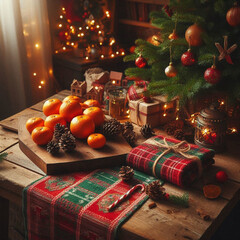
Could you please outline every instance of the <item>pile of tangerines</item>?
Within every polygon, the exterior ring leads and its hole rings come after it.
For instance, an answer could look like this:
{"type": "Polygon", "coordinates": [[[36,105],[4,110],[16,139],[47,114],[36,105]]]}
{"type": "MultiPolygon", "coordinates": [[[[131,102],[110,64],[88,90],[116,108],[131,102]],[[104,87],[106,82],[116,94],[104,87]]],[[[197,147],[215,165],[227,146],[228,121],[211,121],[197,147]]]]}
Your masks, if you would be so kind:
{"type": "Polygon", "coordinates": [[[27,130],[31,135],[33,141],[38,145],[45,145],[49,143],[53,138],[55,125],[59,123],[69,128],[73,136],[79,139],[86,139],[89,146],[93,148],[100,148],[104,146],[106,142],[105,136],[99,133],[95,133],[95,129],[101,126],[104,122],[105,117],[103,112],[98,101],[90,99],[82,103],[79,97],[70,95],[63,99],[63,101],[56,99],[50,99],[44,102],[42,110],[47,119],[45,119],[38,117],[33,117],[27,120],[26,125],[27,130]]]}

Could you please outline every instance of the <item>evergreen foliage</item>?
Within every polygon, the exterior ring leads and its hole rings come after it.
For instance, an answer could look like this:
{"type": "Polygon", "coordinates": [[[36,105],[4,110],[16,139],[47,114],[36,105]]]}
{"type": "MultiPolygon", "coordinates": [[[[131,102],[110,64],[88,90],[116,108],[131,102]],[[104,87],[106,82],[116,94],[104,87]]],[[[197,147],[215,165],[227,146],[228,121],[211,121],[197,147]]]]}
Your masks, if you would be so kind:
{"type": "Polygon", "coordinates": [[[123,61],[134,61],[140,54],[147,60],[148,66],[144,68],[127,68],[125,74],[132,77],[135,76],[150,81],[148,92],[155,95],[162,94],[167,94],[169,99],[178,95],[182,104],[188,99],[193,99],[200,94],[205,94],[215,89],[226,92],[231,99],[240,99],[240,46],[239,41],[240,37],[240,26],[233,27],[228,24],[226,20],[226,13],[233,5],[235,1],[231,0],[227,1],[223,0],[170,0],[169,7],[174,12],[170,18],[162,8],[162,12],[154,12],[150,13],[151,21],[152,25],[159,28],[161,33],[161,42],[157,47],[147,41],[140,39],[136,39],[136,44],[135,53],[125,57],[123,61]],[[214,54],[218,60],[219,52],[214,43],[218,42],[223,47],[223,36],[228,36],[228,48],[236,43],[239,45],[235,51],[230,55],[234,65],[227,63],[225,59],[216,62],[217,69],[221,70],[221,78],[220,82],[214,85],[206,82],[204,78],[204,73],[206,69],[212,66],[214,54]],[[185,30],[195,22],[204,29],[202,36],[203,44],[195,47],[191,46],[191,50],[194,54],[198,62],[192,66],[184,66],[181,62],[181,55],[186,52],[189,46],[185,38],[185,30]],[[170,45],[172,50],[172,61],[174,66],[178,72],[177,76],[173,78],[168,78],[165,74],[165,68],[169,65],[170,59],[170,45]],[[175,40],[169,40],[168,37],[176,27],[177,34],[179,38],[175,40]]]}

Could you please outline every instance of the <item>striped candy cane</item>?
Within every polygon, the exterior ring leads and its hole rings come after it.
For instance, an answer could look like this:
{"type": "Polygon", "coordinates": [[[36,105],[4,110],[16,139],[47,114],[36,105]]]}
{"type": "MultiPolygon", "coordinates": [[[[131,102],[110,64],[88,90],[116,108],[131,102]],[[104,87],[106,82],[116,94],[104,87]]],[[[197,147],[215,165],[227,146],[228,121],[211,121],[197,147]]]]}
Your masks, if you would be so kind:
{"type": "Polygon", "coordinates": [[[108,211],[110,211],[114,208],[119,204],[122,202],[133,193],[136,189],[141,188],[141,192],[142,192],[146,189],[145,188],[144,184],[138,184],[133,187],[118,199],[107,208],[108,211]]]}

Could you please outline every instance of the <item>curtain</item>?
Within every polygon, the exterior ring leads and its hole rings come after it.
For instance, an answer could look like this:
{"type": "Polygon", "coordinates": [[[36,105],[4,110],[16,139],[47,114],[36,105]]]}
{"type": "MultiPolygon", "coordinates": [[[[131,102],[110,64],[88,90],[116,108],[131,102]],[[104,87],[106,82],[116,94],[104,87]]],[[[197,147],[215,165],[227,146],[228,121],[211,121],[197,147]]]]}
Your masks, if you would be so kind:
{"type": "Polygon", "coordinates": [[[0,0],[0,114],[0,120],[38,102],[50,96],[54,90],[54,80],[52,71],[51,44],[47,6],[46,0],[0,0]]]}

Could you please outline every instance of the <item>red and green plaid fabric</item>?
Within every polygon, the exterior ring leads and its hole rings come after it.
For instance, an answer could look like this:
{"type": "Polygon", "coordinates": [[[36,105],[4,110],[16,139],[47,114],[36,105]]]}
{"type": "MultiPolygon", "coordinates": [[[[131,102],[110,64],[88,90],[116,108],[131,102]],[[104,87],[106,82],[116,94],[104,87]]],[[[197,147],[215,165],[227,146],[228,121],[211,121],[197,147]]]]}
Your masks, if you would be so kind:
{"type": "Polygon", "coordinates": [[[113,170],[107,169],[102,169],[89,172],[72,173],[68,175],[54,176],[46,176],[26,187],[23,192],[23,208],[25,223],[26,235],[26,239],[31,240],[48,240],[52,239],[63,240],[69,239],[100,240],[116,239],[118,230],[121,225],[126,219],[132,215],[134,211],[140,207],[148,198],[145,193],[135,192],[130,197],[111,212],[107,212],[107,207],[122,195],[126,193],[131,187],[139,183],[148,183],[156,179],[140,172],[136,171],[134,177],[134,181],[128,184],[120,180],[118,176],[118,169],[113,170]]]}
{"type": "MultiPolygon", "coordinates": [[[[179,186],[185,186],[191,184],[198,176],[198,165],[196,161],[193,161],[173,152],[170,152],[165,155],[161,157],[155,168],[156,172],[156,176],[161,179],[170,182],[179,186]]],[[[161,147],[146,143],[144,143],[136,147],[131,150],[127,157],[127,164],[138,170],[142,171],[148,174],[152,174],[152,171],[154,162],[161,154],[166,148],[161,147]]],[[[200,148],[196,145],[190,144],[190,150],[186,153],[197,156],[201,161],[203,168],[210,165],[214,163],[213,157],[214,155],[214,151],[209,149],[204,148],[200,148]]],[[[153,137],[153,139],[163,144],[164,144],[163,138],[165,138],[169,146],[176,144],[180,142],[179,140],[164,137],[159,135],[160,136],[153,137]]]]}

